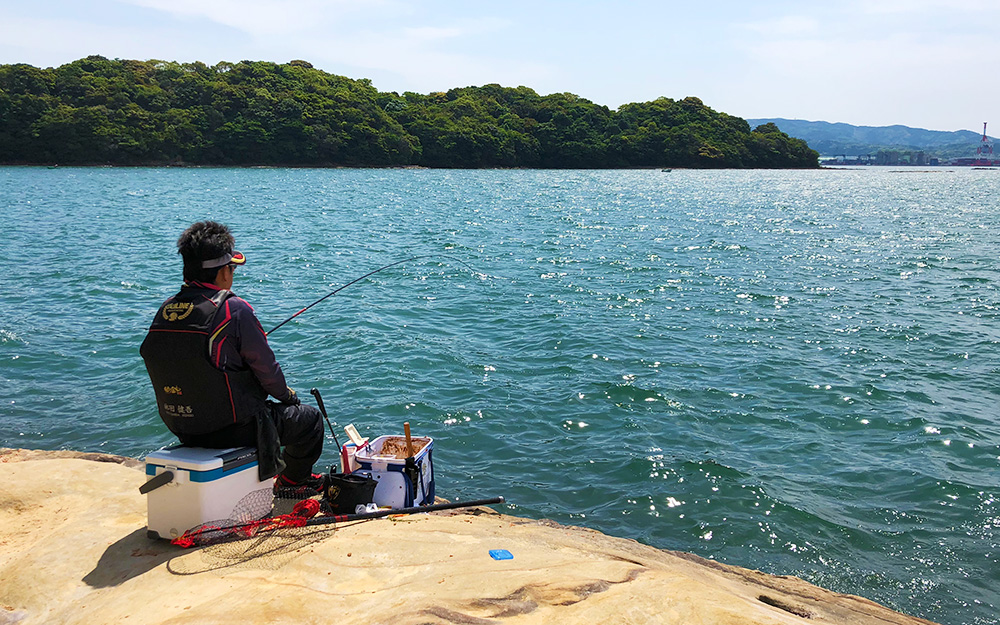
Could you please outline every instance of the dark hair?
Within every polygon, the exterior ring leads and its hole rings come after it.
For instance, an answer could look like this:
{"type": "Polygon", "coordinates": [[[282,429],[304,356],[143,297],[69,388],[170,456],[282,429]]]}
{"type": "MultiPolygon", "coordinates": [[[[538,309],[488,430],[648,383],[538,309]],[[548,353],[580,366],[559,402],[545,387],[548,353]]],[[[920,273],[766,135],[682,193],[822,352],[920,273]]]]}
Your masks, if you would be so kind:
{"type": "Polygon", "coordinates": [[[196,222],[185,230],[177,241],[178,253],[182,255],[183,261],[183,277],[185,281],[213,282],[218,272],[221,267],[207,268],[202,268],[202,261],[215,259],[231,253],[234,249],[235,241],[227,226],[213,221],[196,222]]]}

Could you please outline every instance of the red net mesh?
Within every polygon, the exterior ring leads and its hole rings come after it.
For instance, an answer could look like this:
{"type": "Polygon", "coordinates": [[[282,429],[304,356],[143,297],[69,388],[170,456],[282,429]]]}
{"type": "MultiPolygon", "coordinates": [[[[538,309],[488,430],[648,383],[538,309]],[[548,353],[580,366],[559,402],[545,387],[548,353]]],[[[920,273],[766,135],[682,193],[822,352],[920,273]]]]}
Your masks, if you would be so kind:
{"type": "Polygon", "coordinates": [[[172,540],[172,544],[185,548],[210,545],[229,541],[253,538],[265,532],[272,532],[285,528],[297,528],[304,527],[307,521],[321,512],[322,508],[321,502],[316,498],[301,498],[301,493],[272,492],[270,488],[252,492],[242,499],[235,508],[230,518],[209,522],[187,530],[183,535],[172,540]],[[283,509],[287,510],[290,506],[290,511],[282,513],[283,509]]]}

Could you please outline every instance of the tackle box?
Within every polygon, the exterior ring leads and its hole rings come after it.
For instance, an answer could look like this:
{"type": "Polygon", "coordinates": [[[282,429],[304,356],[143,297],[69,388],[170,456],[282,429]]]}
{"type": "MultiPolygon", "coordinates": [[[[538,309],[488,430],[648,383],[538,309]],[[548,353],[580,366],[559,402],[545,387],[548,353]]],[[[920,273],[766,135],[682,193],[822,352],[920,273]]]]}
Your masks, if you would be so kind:
{"type": "Polygon", "coordinates": [[[360,475],[368,475],[376,480],[377,484],[373,497],[374,503],[381,507],[396,509],[431,504],[435,501],[435,488],[432,453],[433,447],[433,439],[429,437],[412,437],[412,443],[415,451],[414,458],[415,469],[409,472],[406,467],[405,438],[401,436],[380,436],[369,443],[357,449],[353,457],[359,467],[356,472],[360,475]]]}
{"type": "Polygon", "coordinates": [[[258,480],[258,462],[256,449],[252,447],[221,449],[210,449],[178,445],[149,453],[145,459],[145,473],[149,479],[169,471],[173,475],[169,481],[147,492],[147,534],[152,538],[174,539],[190,529],[210,522],[230,520],[247,522],[261,518],[271,511],[274,477],[263,481],[258,480]]]}

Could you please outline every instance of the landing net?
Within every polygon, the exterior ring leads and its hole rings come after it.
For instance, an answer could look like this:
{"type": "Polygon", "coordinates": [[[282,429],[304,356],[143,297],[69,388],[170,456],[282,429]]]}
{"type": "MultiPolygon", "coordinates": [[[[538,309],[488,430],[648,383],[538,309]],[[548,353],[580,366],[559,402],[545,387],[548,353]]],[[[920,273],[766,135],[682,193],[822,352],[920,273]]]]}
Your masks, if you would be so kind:
{"type": "Polygon", "coordinates": [[[230,516],[225,519],[211,521],[187,530],[184,534],[172,540],[172,544],[185,548],[207,546],[226,542],[244,540],[272,534],[278,530],[305,527],[308,520],[322,513],[326,503],[320,501],[319,495],[304,498],[300,489],[279,489],[275,491],[269,488],[251,492],[238,502],[230,516]]]}

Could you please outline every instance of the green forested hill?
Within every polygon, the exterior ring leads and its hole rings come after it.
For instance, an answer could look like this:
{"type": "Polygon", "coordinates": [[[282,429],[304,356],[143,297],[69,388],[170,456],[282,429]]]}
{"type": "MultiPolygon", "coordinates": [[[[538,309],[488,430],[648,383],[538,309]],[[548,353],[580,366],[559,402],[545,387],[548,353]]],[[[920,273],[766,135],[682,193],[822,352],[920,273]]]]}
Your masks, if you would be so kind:
{"type": "Polygon", "coordinates": [[[752,130],[745,120],[712,110],[696,98],[628,104],[615,111],[571,94],[539,95],[529,88],[488,85],[428,94],[378,92],[368,80],[355,80],[319,71],[303,60],[282,64],[249,61],[216,64],[121,60],[92,56],[55,68],[41,69],[26,64],[0,65],[0,163],[371,166],[611,168],[626,167],[745,167],[798,168],[818,166],[817,153],[769,123],[752,130]]]}

